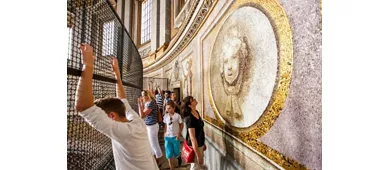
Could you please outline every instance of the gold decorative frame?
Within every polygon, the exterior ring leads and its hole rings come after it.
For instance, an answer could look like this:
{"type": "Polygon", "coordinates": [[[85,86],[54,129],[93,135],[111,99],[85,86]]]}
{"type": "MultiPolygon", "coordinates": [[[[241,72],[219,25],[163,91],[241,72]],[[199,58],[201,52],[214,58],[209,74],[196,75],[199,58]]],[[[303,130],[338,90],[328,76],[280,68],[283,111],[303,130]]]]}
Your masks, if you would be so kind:
{"type": "MultiPolygon", "coordinates": [[[[202,76],[207,77],[207,81],[202,83],[207,83],[207,88],[203,89],[203,97],[206,90],[209,98],[210,105],[215,115],[216,119],[211,118],[204,113],[204,118],[207,122],[225,130],[228,134],[236,137],[266,156],[273,161],[284,168],[289,169],[307,169],[302,165],[295,161],[283,155],[277,151],[262,143],[256,140],[268,132],[278,117],[282,109],[289,90],[293,66],[293,46],[292,33],[287,16],[280,4],[275,0],[238,0],[233,2],[227,11],[223,15],[211,31],[200,41],[202,42],[201,47],[203,48],[203,42],[208,36],[212,34],[215,36],[217,31],[220,29],[223,24],[222,22],[236,10],[242,7],[247,6],[253,7],[263,12],[268,18],[273,28],[276,38],[278,54],[278,66],[277,75],[271,99],[263,113],[257,121],[252,125],[246,128],[239,128],[225,125],[221,119],[213,101],[212,95],[210,89],[210,82],[208,74],[203,71],[202,76]]],[[[202,52],[202,65],[206,56],[202,52]]],[[[202,111],[205,111],[205,102],[202,103],[202,111]]],[[[214,36],[209,43],[214,44],[215,40],[214,36]]],[[[207,55],[211,57],[212,50],[209,50],[207,55]]]]}

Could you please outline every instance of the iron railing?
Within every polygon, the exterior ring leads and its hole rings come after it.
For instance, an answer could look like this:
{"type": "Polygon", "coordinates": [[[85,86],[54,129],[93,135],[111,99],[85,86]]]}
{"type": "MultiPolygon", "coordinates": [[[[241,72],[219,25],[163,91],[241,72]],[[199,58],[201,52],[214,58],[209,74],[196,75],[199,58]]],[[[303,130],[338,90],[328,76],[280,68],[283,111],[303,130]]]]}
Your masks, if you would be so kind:
{"type": "Polygon", "coordinates": [[[143,86],[143,74],[142,61],[136,47],[114,9],[108,0],[68,0],[67,5],[69,36],[67,62],[67,169],[115,169],[112,151],[111,140],[107,137],[94,129],[89,125],[80,117],[75,109],[75,97],[77,82],[80,75],[82,66],[81,57],[78,47],[83,42],[91,44],[94,48],[95,60],[93,80],[93,93],[95,98],[99,98],[116,95],[116,89],[114,76],[111,70],[110,59],[111,55],[117,57],[123,82],[126,92],[127,99],[133,108],[137,108],[137,97],[139,97],[143,86]]]}

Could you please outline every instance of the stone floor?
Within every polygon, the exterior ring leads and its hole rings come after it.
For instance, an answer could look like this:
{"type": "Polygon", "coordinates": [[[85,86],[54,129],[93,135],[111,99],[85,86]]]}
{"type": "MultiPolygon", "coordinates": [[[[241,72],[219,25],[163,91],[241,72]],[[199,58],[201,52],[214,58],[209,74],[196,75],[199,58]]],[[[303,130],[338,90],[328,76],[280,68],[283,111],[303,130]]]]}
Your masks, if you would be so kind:
{"type": "MultiPolygon", "coordinates": [[[[162,170],[170,170],[168,160],[165,155],[164,139],[163,136],[163,129],[164,128],[160,127],[159,134],[159,142],[161,149],[163,153],[163,159],[164,161],[161,167],[159,168],[162,170]]],[[[178,162],[176,158],[174,164],[175,166],[174,170],[189,170],[190,168],[190,164],[187,164],[182,157],[182,162],[181,166],[178,166],[178,162]]],[[[185,140],[181,137],[180,139],[181,147],[183,146],[183,140],[185,140]]]]}

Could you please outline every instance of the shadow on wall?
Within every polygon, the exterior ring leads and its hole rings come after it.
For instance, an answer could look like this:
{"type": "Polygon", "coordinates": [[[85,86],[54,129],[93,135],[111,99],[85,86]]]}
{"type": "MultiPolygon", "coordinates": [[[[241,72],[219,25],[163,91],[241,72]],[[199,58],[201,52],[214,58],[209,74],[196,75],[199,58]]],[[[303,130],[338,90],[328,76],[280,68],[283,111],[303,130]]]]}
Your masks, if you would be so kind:
{"type": "MultiPolygon", "coordinates": [[[[222,133],[222,137],[224,144],[224,145],[226,148],[226,155],[220,158],[221,160],[221,168],[224,169],[243,169],[238,165],[245,165],[245,159],[244,159],[238,155],[237,156],[236,156],[235,149],[237,153],[237,151],[231,142],[233,141],[228,141],[228,137],[227,133],[222,133]],[[239,162],[236,162],[234,158],[237,157],[238,156],[239,160],[239,162]]],[[[224,132],[227,126],[227,125],[224,126],[224,132]]]]}
{"type": "MultiPolygon", "coordinates": [[[[221,137],[216,133],[209,133],[210,137],[206,135],[206,139],[205,143],[207,147],[207,149],[204,154],[205,154],[205,165],[207,166],[208,170],[239,170],[243,169],[234,159],[234,157],[236,157],[235,147],[230,143],[232,142],[227,140],[229,140],[229,138],[226,133],[222,133],[221,137]],[[220,140],[212,141],[214,140],[212,139],[222,139],[220,140]]],[[[245,164],[245,160],[240,158],[240,163],[241,163],[245,164]]]]}

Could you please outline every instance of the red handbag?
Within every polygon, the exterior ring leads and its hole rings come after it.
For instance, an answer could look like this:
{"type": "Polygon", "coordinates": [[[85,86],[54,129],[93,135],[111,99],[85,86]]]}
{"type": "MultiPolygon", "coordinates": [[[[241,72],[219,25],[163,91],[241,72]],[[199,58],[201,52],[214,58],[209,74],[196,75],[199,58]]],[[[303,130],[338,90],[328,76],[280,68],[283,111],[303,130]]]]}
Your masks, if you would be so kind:
{"type": "Polygon", "coordinates": [[[187,163],[193,163],[194,161],[195,153],[193,149],[193,147],[192,149],[189,145],[188,147],[187,143],[185,139],[184,142],[183,146],[181,150],[182,156],[186,162],[187,163]]]}

